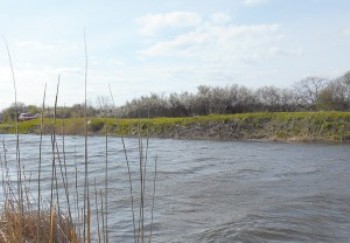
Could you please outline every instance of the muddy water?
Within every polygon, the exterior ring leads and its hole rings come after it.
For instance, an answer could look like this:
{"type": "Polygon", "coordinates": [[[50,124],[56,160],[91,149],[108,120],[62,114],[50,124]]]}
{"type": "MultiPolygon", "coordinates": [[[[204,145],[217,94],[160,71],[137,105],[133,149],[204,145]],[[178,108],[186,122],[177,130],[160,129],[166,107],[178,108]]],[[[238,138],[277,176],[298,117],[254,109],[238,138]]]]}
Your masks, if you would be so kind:
{"type": "MultiPolygon", "coordinates": [[[[152,242],[347,242],[350,238],[350,145],[304,144],[296,144],[261,142],[225,142],[166,140],[151,139],[142,155],[147,156],[145,208],[145,235],[148,236],[151,228],[153,232],[152,242]],[[150,225],[152,213],[155,160],[157,165],[154,213],[154,224],[150,225]]],[[[125,155],[119,138],[109,138],[107,147],[108,161],[107,167],[108,193],[108,231],[110,242],[134,242],[134,236],[130,196],[130,190],[125,155]]],[[[56,163],[66,163],[70,202],[74,218],[78,216],[76,208],[81,208],[84,183],[84,137],[67,136],[64,141],[65,161],[63,158],[63,137],[57,137],[59,158],[56,153],[56,163]]],[[[88,162],[91,197],[94,202],[96,191],[98,201],[105,197],[106,165],[106,145],[104,137],[89,137],[88,142],[88,162]]],[[[31,189],[31,195],[36,198],[39,145],[39,136],[21,135],[20,149],[21,161],[25,174],[25,185],[31,189]]],[[[135,227],[138,228],[139,206],[140,199],[139,194],[140,183],[139,164],[140,151],[137,139],[126,139],[127,154],[131,169],[134,204],[135,227]]],[[[52,154],[51,138],[45,135],[43,144],[42,187],[43,201],[47,203],[50,193],[52,154]]],[[[6,153],[10,179],[16,187],[15,135],[1,135],[6,145],[6,153]]],[[[58,170],[59,199],[63,208],[67,208],[59,166],[58,170]]],[[[1,147],[1,160],[4,167],[5,150],[1,147]]],[[[92,201],[93,212],[97,208],[92,201]]],[[[146,147],[147,141],[143,140],[143,146],[146,147]]],[[[92,226],[97,229],[97,223],[92,226]]],[[[94,213],[93,218],[97,221],[94,213]]]]}

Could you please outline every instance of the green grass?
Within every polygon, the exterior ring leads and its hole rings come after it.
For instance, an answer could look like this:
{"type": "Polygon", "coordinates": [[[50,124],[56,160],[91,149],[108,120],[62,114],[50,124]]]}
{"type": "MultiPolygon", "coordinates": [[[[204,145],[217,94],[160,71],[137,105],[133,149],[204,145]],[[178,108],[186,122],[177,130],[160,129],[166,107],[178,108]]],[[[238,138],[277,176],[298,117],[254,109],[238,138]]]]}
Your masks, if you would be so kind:
{"type": "MultiPolygon", "coordinates": [[[[109,128],[111,135],[120,136],[138,136],[139,121],[140,123],[141,132],[144,136],[148,130],[151,136],[158,137],[173,137],[180,131],[184,131],[188,130],[187,138],[191,139],[191,133],[193,133],[193,127],[202,128],[203,138],[199,135],[194,138],[199,139],[212,139],[205,135],[205,129],[209,130],[216,127],[223,133],[232,132],[241,134],[235,138],[250,139],[254,139],[258,138],[263,139],[290,140],[305,140],[348,141],[350,137],[350,112],[275,112],[261,112],[257,113],[248,113],[225,115],[214,115],[179,118],[166,118],[166,117],[147,119],[122,119],[118,120],[113,118],[89,118],[89,133],[99,135],[104,133],[105,122],[109,128]],[[219,129],[226,126],[232,126],[231,130],[219,129]]],[[[78,135],[84,132],[84,118],[71,118],[64,120],[64,130],[66,134],[78,135]]],[[[19,123],[19,133],[38,133],[40,126],[39,119],[19,123]]],[[[15,133],[14,124],[0,124],[0,133],[15,133]]],[[[57,133],[63,133],[63,120],[59,118],[56,122],[56,129],[57,133]]],[[[46,126],[52,126],[54,120],[45,119],[46,126]]],[[[220,136],[215,138],[220,140],[220,136]]]]}

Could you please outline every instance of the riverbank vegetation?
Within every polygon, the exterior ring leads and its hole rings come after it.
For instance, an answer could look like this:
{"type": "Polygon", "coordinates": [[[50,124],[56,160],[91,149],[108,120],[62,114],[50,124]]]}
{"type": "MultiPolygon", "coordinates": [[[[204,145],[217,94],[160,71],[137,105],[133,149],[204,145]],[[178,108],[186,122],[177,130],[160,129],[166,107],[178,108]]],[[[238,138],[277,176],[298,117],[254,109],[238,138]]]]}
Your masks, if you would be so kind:
{"type": "MultiPolygon", "coordinates": [[[[143,135],[162,138],[191,139],[227,140],[244,139],[253,139],[291,141],[326,141],[345,142],[350,140],[350,112],[258,112],[256,113],[248,113],[225,115],[220,114],[203,116],[176,118],[163,117],[159,118],[131,119],[97,118],[89,118],[88,125],[88,133],[94,135],[103,135],[107,128],[109,135],[116,136],[138,136],[140,130],[143,135]]],[[[56,133],[63,133],[63,123],[64,125],[64,134],[79,135],[84,135],[84,118],[70,118],[66,119],[56,119],[56,133]]],[[[19,133],[40,133],[40,120],[32,120],[19,123],[19,133]]],[[[9,123],[7,124],[0,124],[0,133],[14,133],[15,129],[14,124],[9,123]]],[[[44,120],[44,131],[50,131],[53,125],[52,121],[48,118],[44,120]]]]}
{"type": "MultiPolygon", "coordinates": [[[[16,116],[23,112],[34,114],[42,113],[45,120],[44,132],[51,130],[53,117],[57,118],[56,129],[59,134],[61,129],[59,124],[65,123],[65,133],[70,134],[84,134],[84,119],[85,113],[89,119],[88,129],[90,134],[100,134],[107,125],[110,135],[121,136],[119,135],[136,136],[140,118],[141,120],[141,130],[148,128],[149,136],[169,138],[192,139],[215,139],[220,140],[251,139],[304,140],[349,141],[350,82],[350,72],[331,80],[320,77],[308,77],[296,83],[290,88],[282,89],[271,86],[254,89],[250,89],[244,86],[233,85],[224,87],[199,86],[196,93],[184,92],[180,94],[174,93],[167,95],[161,95],[153,94],[130,101],[116,108],[110,98],[99,97],[95,105],[76,104],[70,107],[46,107],[44,111],[39,107],[32,105],[28,106],[19,102],[1,111],[2,122],[0,126],[0,133],[14,133],[16,116]]],[[[29,121],[21,122],[18,128],[20,133],[38,133],[40,125],[38,119],[29,121]]]]}
{"type": "MultiPolygon", "coordinates": [[[[284,112],[327,111],[350,111],[350,71],[345,74],[331,80],[326,78],[313,76],[307,77],[296,83],[291,87],[283,89],[272,86],[267,86],[256,89],[249,88],[235,84],[223,87],[215,87],[203,85],[198,87],[197,92],[193,93],[186,92],[180,93],[172,93],[168,95],[151,94],[127,102],[119,107],[115,107],[110,97],[98,97],[95,103],[90,101],[86,108],[89,117],[114,117],[125,118],[184,117],[203,116],[213,114],[230,114],[260,112],[284,112]]],[[[41,108],[34,105],[26,105],[17,101],[17,106],[13,105],[1,111],[0,116],[3,122],[8,122],[15,121],[17,108],[17,115],[24,113],[37,114],[41,113],[41,108]]],[[[69,107],[56,107],[56,118],[80,118],[84,117],[85,104],[76,104],[69,107]]],[[[54,116],[54,109],[47,106],[44,112],[44,117],[51,118],[54,116]]]]}

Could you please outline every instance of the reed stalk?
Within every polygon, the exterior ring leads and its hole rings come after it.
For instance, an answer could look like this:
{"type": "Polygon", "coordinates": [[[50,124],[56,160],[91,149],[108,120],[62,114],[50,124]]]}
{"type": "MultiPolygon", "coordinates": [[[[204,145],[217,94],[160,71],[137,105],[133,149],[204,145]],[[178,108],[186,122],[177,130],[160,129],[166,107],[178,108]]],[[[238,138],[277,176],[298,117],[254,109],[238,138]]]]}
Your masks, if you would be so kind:
{"type": "MultiPolygon", "coordinates": [[[[22,169],[21,163],[20,152],[20,143],[19,128],[18,115],[17,94],[16,80],[15,76],[14,67],[9,47],[7,42],[4,36],[2,35],[3,40],[5,44],[9,63],[11,71],[14,90],[14,94],[15,114],[15,122],[16,144],[16,155],[17,177],[17,205],[19,209],[20,212],[23,213],[23,198],[22,179],[22,173],[21,169],[22,169]]],[[[21,235],[23,230],[22,227],[22,219],[19,220],[18,234],[21,235]]]]}
{"type": "Polygon", "coordinates": [[[98,242],[101,242],[100,225],[99,207],[98,204],[98,194],[96,182],[96,177],[95,180],[94,184],[95,188],[95,200],[96,214],[97,230],[97,234],[98,242]]]}
{"type": "Polygon", "coordinates": [[[103,108],[101,103],[100,99],[98,99],[99,106],[101,110],[103,109],[105,118],[104,119],[104,125],[105,145],[105,193],[105,199],[104,204],[105,202],[104,211],[103,208],[103,204],[102,207],[102,217],[104,221],[102,226],[104,234],[103,233],[104,241],[104,242],[108,243],[109,242],[108,231],[108,185],[108,132],[107,113],[107,107],[106,103],[103,108]]]}
{"type": "Polygon", "coordinates": [[[51,181],[50,202],[50,243],[53,243],[54,235],[54,231],[55,225],[53,221],[54,219],[54,215],[53,215],[55,212],[53,196],[54,196],[54,188],[56,188],[56,205],[58,205],[58,201],[57,188],[58,188],[57,183],[56,162],[56,147],[55,149],[56,141],[56,125],[57,111],[57,107],[59,88],[60,80],[60,76],[59,74],[58,78],[54,108],[54,120],[51,133],[51,143],[52,155],[51,176],[51,181]]]}
{"type": "Polygon", "coordinates": [[[7,203],[9,199],[8,198],[10,192],[9,175],[9,171],[7,157],[7,151],[6,147],[5,142],[6,141],[2,140],[3,152],[4,156],[3,157],[4,162],[3,163],[3,168],[5,169],[2,171],[6,173],[4,174],[3,172],[3,185],[5,198],[4,203],[5,201],[4,209],[6,213],[7,207],[7,203]],[[5,181],[4,179],[5,177],[5,181]]]}
{"type": "MultiPolygon", "coordinates": [[[[125,141],[123,136],[121,134],[120,138],[122,143],[123,152],[124,154],[127,167],[128,177],[129,184],[129,188],[131,203],[132,220],[133,224],[133,229],[134,239],[135,243],[137,243],[138,240],[136,236],[135,214],[134,211],[134,202],[133,191],[132,178],[131,174],[130,163],[128,157],[125,141]]],[[[109,85],[109,90],[114,110],[116,109],[116,107],[113,94],[112,93],[111,87],[109,85]]],[[[117,121],[120,128],[120,120],[117,116],[117,121]]]]}
{"type": "Polygon", "coordinates": [[[138,133],[139,155],[139,160],[140,180],[140,198],[139,217],[139,236],[141,239],[141,243],[144,243],[144,194],[145,185],[144,176],[144,167],[143,162],[144,164],[143,151],[143,144],[141,130],[141,119],[140,115],[141,105],[139,102],[139,114],[138,133]]]}
{"type": "MultiPolygon", "coordinates": [[[[109,174],[109,129],[107,119],[107,105],[104,109],[105,118],[104,122],[105,156],[104,181],[99,192],[96,180],[94,186],[95,198],[90,201],[89,163],[88,144],[88,120],[87,97],[88,59],[86,34],[84,29],[85,65],[84,96],[84,136],[83,181],[81,185],[84,191],[80,198],[79,193],[77,153],[76,146],[74,150],[75,183],[69,178],[67,170],[68,165],[66,154],[65,133],[65,119],[62,120],[62,148],[57,137],[59,131],[57,110],[61,75],[58,76],[53,113],[53,120],[49,119],[49,130],[51,137],[50,145],[51,156],[50,160],[51,166],[47,173],[51,173],[48,201],[43,200],[42,181],[45,177],[44,162],[44,148],[43,137],[46,128],[44,116],[46,108],[45,106],[47,86],[45,86],[42,103],[40,126],[37,177],[37,195],[33,198],[31,192],[31,173],[27,174],[21,160],[17,99],[16,81],[9,48],[5,39],[13,80],[15,90],[16,124],[16,152],[15,157],[17,177],[17,186],[12,186],[10,182],[6,146],[3,140],[3,152],[4,156],[0,156],[3,180],[2,185],[5,196],[4,205],[5,212],[0,217],[0,242],[45,242],[54,243],[69,242],[76,243],[92,241],[92,237],[101,242],[109,242],[109,189],[110,185],[109,174]],[[91,231],[91,221],[96,218],[97,233],[91,231]],[[68,217],[63,216],[62,209],[67,209],[68,217]],[[95,203],[96,211],[90,209],[95,203]],[[36,206],[32,206],[32,201],[36,202],[36,206]],[[75,186],[75,195],[69,193],[74,191],[75,186]],[[76,215],[73,209],[76,208],[76,215]],[[79,228],[79,223],[83,229],[79,228]],[[63,200],[67,201],[61,204],[63,200]],[[64,195],[60,195],[64,191],[64,195]],[[76,200],[74,204],[74,196],[76,200]]],[[[145,144],[141,124],[141,116],[139,116],[138,135],[138,161],[140,180],[139,189],[140,194],[135,196],[132,172],[125,139],[121,136],[122,149],[127,168],[133,228],[133,238],[135,243],[145,243],[147,235],[145,225],[147,212],[145,212],[146,200],[146,186],[148,169],[149,125],[147,125],[146,142],[145,144]],[[135,200],[141,204],[136,204],[135,200]]],[[[148,242],[152,242],[152,226],[154,218],[154,212],[157,169],[157,158],[154,167],[153,194],[151,214],[151,225],[149,233],[148,242]]],[[[113,95],[109,86],[113,109],[116,110],[113,95]]],[[[117,116],[117,121],[120,128],[120,120],[117,116]]]]}
{"type": "MultiPolygon", "coordinates": [[[[37,222],[39,222],[40,218],[41,210],[41,182],[42,162],[42,144],[43,140],[44,124],[44,117],[45,105],[46,95],[47,85],[45,84],[44,92],[43,97],[41,114],[40,133],[39,145],[39,149],[38,168],[38,182],[37,188],[38,186],[37,197],[37,222]]],[[[40,228],[38,223],[37,225],[37,237],[36,235],[37,242],[40,242],[40,228]]]]}
{"type": "Polygon", "coordinates": [[[72,222],[72,217],[70,200],[69,193],[69,184],[67,172],[66,158],[65,145],[65,119],[63,119],[62,122],[62,144],[63,158],[64,174],[63,178],[65,178],[64,184],[65,186],[65,191],[67,202],[69,218],[69,221],[72,222]]]}
{"type": "Polygon", "coordinates": [[[76,156],[77,152],[76,150],[76,146],[74,146],[74,159],[75,175],[75,187],[76,203],[76,209],[78,213],[78,219],[79,217],[79,202],[78,185],[78,168],[76,156]]]}
{"type": "Polygon", "coordinates": [[[100,190],[101,209],[102,215],[101,214],[102,218],[102,232],[104,232],[104,234],[102,234],[103,240],[103,242],[108,242],[107,228],[105,224],[106,220],[105,222],[105,218],[107,215],[108,214],[104,212],[106,212],[104,208],[104,204],[102,190],[100,190]]]}
{"type": "MultiPolygon", "coordinates": [[[[65,125],[64,120],[63,118],[62,125],[62,150],[63,160],[63,164],[62,166],[62,161],[59,150],[57,142],[56,143],[57,158],[59,165],[59,167],[63,184],[64,192],[66,199],[68,211],[69,219],[71,222],[71,210],[68,185],[68,180],[66,166],[66,162],[65,143],[65,133],[64,129],[65,125]]],[[[57,192],[59,191],[56,188],[57,192]]]]}
{"type": "Polygon", "coordinates": [[[84,89],[85,93],[84,110],[84,146],[85,144],[84,161],[85,165],[84,172],[84,178],[85,176],[84,185],[84,216],[83,214],[84,219],[84,223],[83,238],[84,242],[90,242],[91,240],[90,227],[90,200],[89,189],[88,170],[89,172],[88,165],[88,140],[87,107],[87,88],[88,66],[88,56],[87,49],[86,32],[84,28],[84,36],[85,58],[85,70],[84,89]]]}
{"type": "MultiPolygon", "coordinates": [[[[103,214],[101,215],[104,217],[105,223],[103,224],[104,234],[105,240],[103,241],[107,243],[109,242],[108,231],[108,125],[107,120],[105,117],[105,205],[104,210],[102,210],[103,214]]],[[[105,107],[105,116],[106,117],[106,113],[107,107],[105,107]]],[[[103,204],[102,202],[102,206],[103,208],[103,204]]]]}
{"type": "Polygon", "coordinates": [[[156,184],[157,170],[157,165],[158,157],[156,157],[155,160],[154,168],[154,172],[153,189],[152,201],[151,216],[151,221],[150,228],[149,243],[151,243],[152,239],[153,229],[154,213],[155,203],[156,184]]]}

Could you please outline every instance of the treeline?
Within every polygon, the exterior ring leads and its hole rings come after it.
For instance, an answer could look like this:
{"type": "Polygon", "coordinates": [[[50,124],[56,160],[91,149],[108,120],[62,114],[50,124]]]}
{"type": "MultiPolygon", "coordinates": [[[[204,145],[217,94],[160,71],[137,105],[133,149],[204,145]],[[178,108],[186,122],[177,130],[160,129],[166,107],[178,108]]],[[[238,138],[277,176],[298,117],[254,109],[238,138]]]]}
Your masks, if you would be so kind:
{"type": "Polygon", "coordinates": [[[316,111],[325,110],[346,111],[350,111],[350,71],[332,81],[325,78],[316,76],[308,77],[296,83],[291,88],[283,89],[272,86],[266,86],[254,90],[246,87],[235,84],[223,87],[214,87],[203,85],[199,86],[196,93],[182,92],[184,93],[173,93],[167,96],[162,96],[157,94],[153,94],[129,101],[123,106],[117,109],[119,116],[127,118],[146,117],[179,117],[214,114],[225,114],[255,112],[267,111],[272,112],[316,111]]]}
{"type": "MultiPolygon", "coordinates": [[[[343,75],[332,80],[321,77],[314,76],[308,77],[296,83],[290,88],[283,89],[272,86],[265,86],[257,89],[253,89],[243,86],[235,84],[223,87],[215,87],[203,85],[199,86],[195,93],[184,92],[165,95],[152,94],[128,101],[122,106],[114,108],[108,98],[104,97],[99,97],[94,105],[87,105],[88,116],[93,117],[112,117],[116,116],[124,118],[151,117],[182,117],[213,114],[227,114],[268,111],[273,112],[316,111],[327,111],[331,110],[338,111],[350,111],[350,71],[343,75]]],[[[77,104],[70,107],[57,107],[56,112],[57,117],[61,118],[84,117],[84,104],[77,104]]],[[[28,106],[22,103],[17,103],[17,113],[27,112],[32,114],[41,113],[41,108],[32,105],[28,106]]],[[[16,107],[12,105],[1,112],[2,121],[10,121],[15,119],[16,113],[16,107]]],[[[45,117],[53,117],[54,112],[52,108],[47,108],[45,112],[45,117]]]]}

